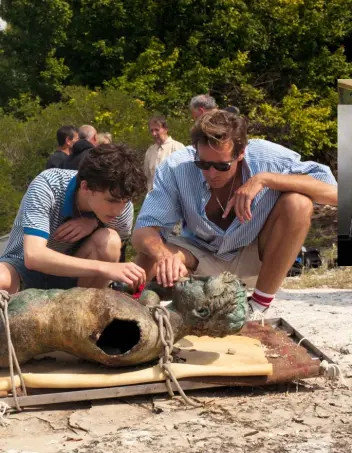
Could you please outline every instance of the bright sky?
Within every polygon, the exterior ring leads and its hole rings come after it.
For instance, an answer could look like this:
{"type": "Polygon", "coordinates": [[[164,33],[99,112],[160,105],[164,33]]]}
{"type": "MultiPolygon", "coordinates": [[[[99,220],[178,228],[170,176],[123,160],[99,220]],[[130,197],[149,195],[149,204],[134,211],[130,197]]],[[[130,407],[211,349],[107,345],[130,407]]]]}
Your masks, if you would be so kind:
{"type": "Polygon", "coordinates": [[[4,29],[6,24],[1,18],[0,21],[0,30],[4,29]]]}

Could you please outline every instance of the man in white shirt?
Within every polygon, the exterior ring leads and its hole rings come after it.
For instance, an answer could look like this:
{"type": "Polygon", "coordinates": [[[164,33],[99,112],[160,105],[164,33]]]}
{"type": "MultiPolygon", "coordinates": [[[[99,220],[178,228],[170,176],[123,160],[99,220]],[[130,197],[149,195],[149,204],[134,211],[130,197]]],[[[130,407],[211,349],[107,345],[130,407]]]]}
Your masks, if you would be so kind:
{"type": "Polygon", "coordinates": [[[148,127],[149,125],[149,130],[154,139],[155,143],[151,146],[150,146],[146,152],[144,164],[144,169],[147,180],[148,193],[153,189],[153,184],[156,167],[169,156],[174,152],[185,147],[183,144],[172,139],[172,137],[168,135],[168,126],[165,118],[161,117],[153,117],[149,120],[148,127]]]}

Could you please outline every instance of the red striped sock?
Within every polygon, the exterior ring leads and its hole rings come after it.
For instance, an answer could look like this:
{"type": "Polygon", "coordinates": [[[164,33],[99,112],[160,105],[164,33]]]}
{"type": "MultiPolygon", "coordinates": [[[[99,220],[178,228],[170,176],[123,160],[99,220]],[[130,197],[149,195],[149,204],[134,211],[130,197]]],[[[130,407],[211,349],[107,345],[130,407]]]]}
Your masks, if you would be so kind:
{"type": "Polygon", "coordinates": [[[268,308],[270,305],[275,296],[275,294],[268,294],[261,291],[256,288],[255,289],[251,297],[251,299],[261,306],[268,308]]]}

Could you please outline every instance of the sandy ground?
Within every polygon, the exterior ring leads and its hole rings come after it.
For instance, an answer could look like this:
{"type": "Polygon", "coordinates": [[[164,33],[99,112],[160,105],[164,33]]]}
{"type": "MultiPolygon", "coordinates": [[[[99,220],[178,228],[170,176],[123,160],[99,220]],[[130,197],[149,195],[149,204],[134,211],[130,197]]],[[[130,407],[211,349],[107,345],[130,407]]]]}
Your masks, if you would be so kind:
{"type": "MultiPolygon", "coordinates": [[[[48,406],[43,410],[29,410],[8,416],[9,425],[0,427],[0,452],[13,453],[26,452],[49,453],[56,452],[93,453],[132,452],[213,453],[221,451],[227,453],[271,452],[278,453],[352,453],[352,391],[346,388],[338,387],[320,378],[307,380],[299,385],[292,384],[286,389],[264,389],[223,388],[188,392],[206,404],[203,409],[186,408],[178,398],[171,400],[165,395],[140,397],[48,406]]],[[[340,365],[347,382],[352,386],[352,290],[284,290],[279,293],[270,312],[270,317],[282,316],[317,346],[340,365]]]]}

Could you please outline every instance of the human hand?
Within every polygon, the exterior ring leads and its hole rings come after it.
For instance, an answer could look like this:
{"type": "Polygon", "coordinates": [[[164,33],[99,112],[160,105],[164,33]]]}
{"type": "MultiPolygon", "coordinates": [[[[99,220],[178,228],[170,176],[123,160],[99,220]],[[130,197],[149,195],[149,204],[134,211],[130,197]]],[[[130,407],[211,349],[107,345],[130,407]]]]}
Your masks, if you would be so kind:
{"type": "Polygon", "coordinates": [[[188,271],[186,267],[181,260],[179,256],[175,255],[171,255],[161,259],[157,263],[156,273],[156,277],[157,283],[164,287],[173,286],[174,282],[180,278],[187,275],[188,271]]]}
{"type": "Polygon", "coordinates": [[[110,280],[116,281],[123,282],[127,284],[132,287],[134,292],[140,285],[145,285],[146,281],[146,274],[143,268],[132,262],[126,263],[108,263],[104,263],[103,273],[106,278],[110,280]]]}
{"type": "Polygon", "coordinates": [[[98,226],[98,222],[96,218],[90,218],[86,217],[84,218],[72,219],[67,221],[58,228],[55,232],[53,237],[56,241],[73,243],[78,241],[83,238],[90,235],[98,226]]]}
{"type": "Polygon", "coordinates": [[[264,173],[258,173],[249,179],[238,189],[235,192],[227,204],[224,212],[222,217],[225,219],[232,209],[234,209],[237,217],[241,223],[243,223],[248,220],[251,220],[252,216],[251,211],[251,203],[257,194],[265,187],[264,180],[264,173]]]}

